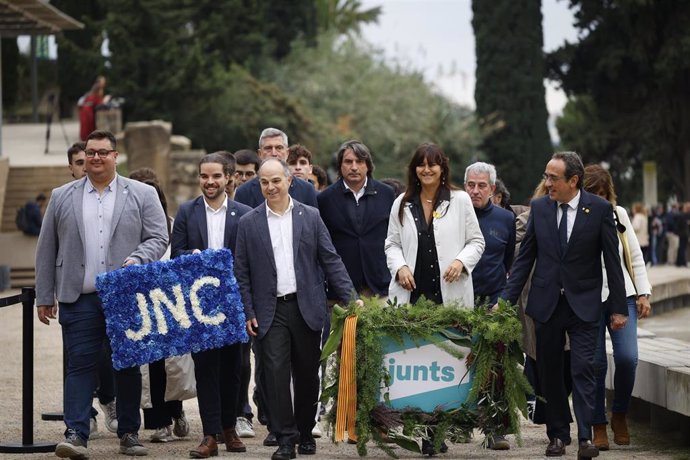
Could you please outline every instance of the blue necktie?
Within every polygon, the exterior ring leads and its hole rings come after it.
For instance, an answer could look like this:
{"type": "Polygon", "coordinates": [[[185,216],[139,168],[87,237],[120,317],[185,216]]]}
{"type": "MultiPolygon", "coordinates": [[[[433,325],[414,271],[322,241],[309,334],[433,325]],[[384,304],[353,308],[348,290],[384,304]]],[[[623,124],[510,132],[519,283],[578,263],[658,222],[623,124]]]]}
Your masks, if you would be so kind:
{"type": "Polygon", "coordinates": [[[564,256],[567,248],[567,220],[568,204],[563,202],[560,206],[562,213],[559,226],[558,228],[561,256],[564,256]]]}

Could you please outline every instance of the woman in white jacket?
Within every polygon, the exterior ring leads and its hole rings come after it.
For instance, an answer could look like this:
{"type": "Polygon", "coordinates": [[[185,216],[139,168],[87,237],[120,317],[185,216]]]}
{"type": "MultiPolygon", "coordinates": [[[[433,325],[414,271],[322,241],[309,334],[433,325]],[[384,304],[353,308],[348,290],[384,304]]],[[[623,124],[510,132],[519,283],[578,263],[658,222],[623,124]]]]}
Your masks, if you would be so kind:
{"type": "Polygon", "coordinates": [[[437,303],[456,303],[465,308],[473,308],[474,300],[471,272],[481,258],[485,243],[469,195],[463,191],[456,189],[450,182],[448,159],[438,145],[427,143],[417,147],[407,169],[407,191],[394,201],[391,211],[385,249],[387,264],[392,276],[389,288],[389,298],[397,300],[399,304],[413,303],[422,295],[437,303]]]}
{"type": "MultiPolygon", "coordinates": [[[[637,333],[637,320],[648,316],[651,309],[649,301],[651,286],[648,280],[645,263],[640,246],[625,208],[616,205],[616,195],[610,174],[599,165],[590,165],[585,168],[583,185],[585,190],[598,195],[611,202],[619,234],[619,252],[625,283],[629,314],[627,324],[623,329],[612,331],[609,326],[606,314],[602,315],[598,341],[595,353],[596,393],[595,409],[592,417],[593,433],[593,444],[601,450],[609,450],[609,445],[606,426],[605,382],[607,371],[607,362],[605,340],[606,327],[609,327],[615,365],[614,384],[614,400],[612,404],[611,427],[614,433],[614,443],[621,445],[631,444],[627,426],[626,417],[635,380],[635,375],[638,358],[637,333]],[[623,244],[622,240],[626,243],[627,251],[623,244]]],[[[605,269],[602,293],[602,300],[608,299],[609,291],[605,269]]]]}

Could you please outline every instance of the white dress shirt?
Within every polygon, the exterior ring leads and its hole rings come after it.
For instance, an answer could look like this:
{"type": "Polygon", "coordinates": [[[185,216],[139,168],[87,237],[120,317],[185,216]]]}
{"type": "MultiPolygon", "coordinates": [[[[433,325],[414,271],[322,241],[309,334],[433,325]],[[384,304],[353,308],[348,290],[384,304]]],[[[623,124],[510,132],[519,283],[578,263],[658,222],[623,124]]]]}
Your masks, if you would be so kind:
{"type": "Polygon", "coordinates": [[[368,181],[368,176],[367,176],[363,185],[357,192],[350,188],[345,180],[343,180],[343,183],[345,187],[345,189],[351,191],[353,194],[357,204],[358,204],[360,198],[364,195],[368,181]]]}
{"type": "MultiPolygon", "coordinates": [[[[568,204],[567,227],[567,240],[569,241],[572,231],[577,214],[577,211],[581,195],[579,189],[575,197],[566,204],[568,204]]],[[[556,223],[557,227],[559,227],[562,214],[562,210],[560,206],[563,202],[557,202],[557,219],[556,223]]]]}
{"type": "Polygon", "coordinates": [[[272,211],[268,205],[266,207],[267,218],[277,274],[277,296],[281,296],[297,292],[294,266],[293,237],[292,216],[292,212],[294,205],[292,197],[289,197],[289,204],[287,210],[281,215],[272,211]]]}
{"type": "Polygon", "coordinates": [[[219,209],[215,210],[208,203],[204,197],[206,216],[207,229],[208,249],[220,249],[224,247],[224,234],[228,199],[226,194],[226,197],[219,209]]]}
{"type": "MultiPolygon", "coordinates": [[[[112,220],[117,192],[117,183],[116,176],[100,195],[87,176],[84,187],[82,207],[84,230],[84,277],[82,289],[83,294],[96,292],[95,282],[97,274],[107,272],[106,263],[112,227],[112,220]]],[[[72,237],[79,238],[78,234],[72,237]]]]}

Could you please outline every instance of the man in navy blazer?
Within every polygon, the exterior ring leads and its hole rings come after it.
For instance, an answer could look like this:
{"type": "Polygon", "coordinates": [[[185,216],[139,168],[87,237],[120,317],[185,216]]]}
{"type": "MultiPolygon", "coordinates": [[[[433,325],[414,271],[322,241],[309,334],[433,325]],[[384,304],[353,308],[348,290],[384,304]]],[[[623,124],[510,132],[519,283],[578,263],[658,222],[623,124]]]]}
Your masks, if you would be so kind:
{"type": "MultiPolygon", "coordinates": [[[[288,138],[286,134],[280,130],[270,127],[263,130],[259,139],[259,148],[257,151],[259,157],[262,161],[268,158],[278,158],[286,162],[288,154],[288,138]]],[[[235,200],[254,208],[260,205],[264,200],[258,178],[254,178],[240,186],[236,191],[235,200]]],[[[317,207],[316,191],[311,183],[293,176],[288,193],[296,200],[302,203],[310,206],[317,207]]]]}
{"type": "MultiPolygon", "coordinates": [[[[199,162],[199,182],[203,195],[181,205],[176,216],[173,229],[171,254],[173,258],[181,255],[196,253],[209,248],[215,249],[228,248],[235,254],[235,245],[240,217],[249,212],[251,208],[231,200],[227,196],[225,187],[234,173],[231,165],[223,154],[217,152],[204,156],[199,162]]],[[[192,354],[195,365],[195,374],[197,386],[197,396],[204,437],[200,445],[189,452],[191,458],[205,458],[218,455],[216,434],[222,433],[227,450],[231,452],[245,452],[246,448],[236,433],[235,429],[240,387],[241,343],[192,354]]]]}
{"type": "Polygon", "coordinates": [[[299,443],[298,452],[304,455],[314,454],[317,448],[311,432],[314,426],[319,386],[318,376],[321,336],[327,312],[324,284],[324,275],[338,300],[346,305],[356,293],[346,270],[332,244],[326,228],[319,216],[318,210],[294,200],[288,193],[292,178],[286,163],[278,158],[264,161],[259,171],[259,178],[265,202],[241,218],[238,234],[235,271],[246,312],[248,333],[258,339],[260,356],[263,367],[262,377],[267,399],[269,430],[276,435],[279,447],[272,456],[272,460],[288,460],[295,457],[295,444],[299,443]],[[294,383],[294,406],[290,388],[291,378],[294,383]]]}
{"type": "Polygon", "coordinates": [[[624,280],[618,250],[618,241],[610,203],[581,189],[584,169],[580,156],[573,152],[557,152],[548,163],[543,177],[550,195],[533,201],[525,235],[506,287],[500,297],[515,304],[534,265],[534,270],[526,311],[534,319],[537,345],[537,368],[541,388],[536,390],[546,399],[545,412],[547,431],[550,443],[546,450],[546,456],[562,456],[570,439],[568,396],[563,385],[563,352],[566,331],[570,340],[573,389],[573,404],[578,426],[578,457],[589,458],[598,456],[598,450],[591,442],[591,420],[594,407],[595,383],[593,360],[597,340],[598,320],[604,307],[601,300],[602,282],[602,252],[609,283],[610,293],[606,306],[611,316],[612,329],[624,328],[627,318],[624,280]]]}
{"type": "Polygon", "coordinates": [[[336,250],[341,257],[356,290],[359,294],[387,296],[391,277],[387,266],[384,245],[387,234],[390,211],[395,197],[392,188],[372,178],[374,166],[368,147],[359,141],[351,140],[342,144],[336,156],[339,170],[339,180],[320,193],[317,197],[321,216],[329,232],[336,250]]]}

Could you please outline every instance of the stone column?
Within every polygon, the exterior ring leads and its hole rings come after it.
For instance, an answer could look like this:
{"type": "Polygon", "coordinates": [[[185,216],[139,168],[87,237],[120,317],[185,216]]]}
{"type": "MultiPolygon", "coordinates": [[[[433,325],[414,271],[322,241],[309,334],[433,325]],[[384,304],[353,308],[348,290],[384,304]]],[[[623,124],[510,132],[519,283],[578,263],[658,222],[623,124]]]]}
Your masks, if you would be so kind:
{"type": "Polygon", "coordinates": [[[169,186],[169,161],[171,146],[170,142],[172,127],[171,123],[158,120],[153,121],[133,122],[126,124],[125,129],[124,143],[127,156],[128,169],[130,172],[141,167],[148,167],[153,169],[158,176],[160,185],[166,194],[169,186]]]}

